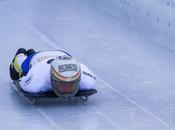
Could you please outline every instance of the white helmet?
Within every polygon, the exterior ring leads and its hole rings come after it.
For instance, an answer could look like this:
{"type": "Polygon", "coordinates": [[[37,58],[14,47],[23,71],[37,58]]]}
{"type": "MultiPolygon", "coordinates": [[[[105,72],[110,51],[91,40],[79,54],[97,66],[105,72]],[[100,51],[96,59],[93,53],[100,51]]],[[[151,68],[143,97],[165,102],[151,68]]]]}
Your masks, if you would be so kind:
{"type": "Polygon", "coordinates": [[[56,95],[60,97],[70,97],[75,96],[79,88],[80,81],[81,75],[81,70],[79,65],[77,61],[73,58],[58,57],[52,61],[51,64],[51,72],[50,70],[51,76],[51,80],[52,88],[56,95]]]}

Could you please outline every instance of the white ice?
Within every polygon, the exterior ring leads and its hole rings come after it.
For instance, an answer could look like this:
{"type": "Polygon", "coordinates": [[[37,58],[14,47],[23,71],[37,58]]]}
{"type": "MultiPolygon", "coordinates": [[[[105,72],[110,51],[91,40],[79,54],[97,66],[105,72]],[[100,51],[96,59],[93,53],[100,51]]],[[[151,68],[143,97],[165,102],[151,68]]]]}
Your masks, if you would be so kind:
{"type": "Polygon", "coordinates": [[[0,129],[5,130],[78,130],[171,130],[175,130],[175,48],[174,30],[175,20],[174,8],[175,4],[173,0],[133,0],[132,2],[128,0],[13,0],[1,0],[0,3],[0,86],[0,129]],[[48,101],[43,100],[39,103],[34,105],[28,102],[14,90],[8,72],[9,65],[18,47],[31,48],[38,50],[64,49],[91,68],[97,76],[97,86],[98,94],[90,97],[87,103],[79,101],[71,102],[65,101],[48,101]]]}

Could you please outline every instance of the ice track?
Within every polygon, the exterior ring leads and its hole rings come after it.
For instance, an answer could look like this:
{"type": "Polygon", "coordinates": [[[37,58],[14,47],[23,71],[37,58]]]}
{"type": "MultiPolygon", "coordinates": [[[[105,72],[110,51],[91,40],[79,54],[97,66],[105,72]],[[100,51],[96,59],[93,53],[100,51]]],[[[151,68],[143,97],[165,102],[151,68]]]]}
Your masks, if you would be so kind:
{"type": "MultiPolygon", "coordinates": [[[[144,130],[175,130],[175,52],[172,47],[173,39],[166,44],[160,38],[152,39],[151,34],[147,35],[148,32],[144,33],[135,26],[129,25],[119,16],[114,17],[108,12],[102,11],[102,7],[96,7],[92,1],[72,0],[18,0],[14,1],[6,0],[0,0],[0,53],[1,57],[0,72],[0,96],[0,129],[5,130],[60,130],[144,130]],[[73,102],[63,101],[48,101],[43,100],[37,104],[30,104],[14,90],[9,76],[8,69],[10,63],[16,51],[19,47],[32,48],[39,50],[63,49],[67,51],[82,62],[88,65],[94,71],[97,76],[97,86],[98,94],[89,98],[88,102],[83,102],[78,100],[73,102]]],[[[149,24],[138,23],[142,27],[146,29],[149,24]]],[[[168,26],[173,26],[173,21],[169,21],[168,26]]],[[[166,32],[168,27],[164,27],[166,32]]]]}

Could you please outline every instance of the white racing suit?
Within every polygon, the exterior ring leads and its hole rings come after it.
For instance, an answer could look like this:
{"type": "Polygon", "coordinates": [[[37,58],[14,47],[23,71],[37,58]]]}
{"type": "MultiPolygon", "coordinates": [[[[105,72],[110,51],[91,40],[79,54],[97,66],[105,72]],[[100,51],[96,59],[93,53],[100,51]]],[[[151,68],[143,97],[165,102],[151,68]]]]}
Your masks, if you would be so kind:
{"type": "MultiPolygon", "coordinates": [[[[19,79],[20,82],[19,83],[22,89],[27,92],[32,93],[42,93],[52,91],[51,81],[50,70],[51,65],[47,63],[50,59],[54,59],[58,56],[62,56],[66,55],[70,56],[69,54],[63,51],[45,51],[41,52],[38,52],[35,54],[28,57],[23,54],[19,54],[17,57],[17,61],[25,74],[26,75],[19,79]]],[[[79,90],[86,90],[95,89],[96,78],[95,77],[91,70],[88,67],[81,63],[79,63],[81,68],[81,78],[80,83],[79,90]]]]}

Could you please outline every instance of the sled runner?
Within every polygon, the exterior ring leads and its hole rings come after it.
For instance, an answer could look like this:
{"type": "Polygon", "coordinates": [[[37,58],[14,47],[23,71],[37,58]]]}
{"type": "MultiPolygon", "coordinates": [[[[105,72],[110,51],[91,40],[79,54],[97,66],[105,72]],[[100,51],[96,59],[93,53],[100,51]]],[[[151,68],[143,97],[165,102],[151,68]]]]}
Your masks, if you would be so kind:
{"type": "MultiPolygon", "coordinates": [[[[50,98],[61,98],[59,97],[53,92],[37,93],[38,94],[25,92],[21,87],[20,88],[19,82],[17,79],[15,82],[14,80],[14,84],[19,92],[30,102],[33,103],[37,102],[35,101],[39,99],[50,98]]],[[[98,92],[97,91],[96,89],[95,89],[91,89],[93,90],[84,90],[78,91],[78,92],[75,96],[75,97],[79,97],[81,100],[86,101],[87,101],[89,96],[93,95],[98,92]]],[[[70,100],[71,100],[71,98],[67,98],[70,100]]]]}

